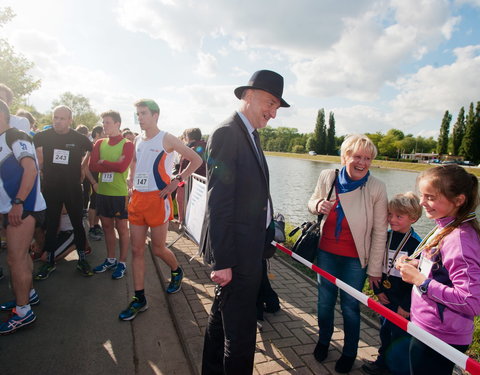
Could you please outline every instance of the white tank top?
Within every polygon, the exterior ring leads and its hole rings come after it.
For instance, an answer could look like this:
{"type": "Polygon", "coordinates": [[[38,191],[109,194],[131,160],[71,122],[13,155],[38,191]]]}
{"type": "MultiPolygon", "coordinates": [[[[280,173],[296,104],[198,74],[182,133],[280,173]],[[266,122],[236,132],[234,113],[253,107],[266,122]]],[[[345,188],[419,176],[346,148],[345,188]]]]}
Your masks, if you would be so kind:
{"type": "Polygon", "coordinates": [[[134,181],[134,189],[143,192],[161,190],[171,182],[173,163],[173,153],[168,153],[164,150],[163,141],[166,132],[160,131],[156,136],[148,140],[146,140],[139,136],[136,141],[135,149],[136,155],[136,163],[134,181]]]}

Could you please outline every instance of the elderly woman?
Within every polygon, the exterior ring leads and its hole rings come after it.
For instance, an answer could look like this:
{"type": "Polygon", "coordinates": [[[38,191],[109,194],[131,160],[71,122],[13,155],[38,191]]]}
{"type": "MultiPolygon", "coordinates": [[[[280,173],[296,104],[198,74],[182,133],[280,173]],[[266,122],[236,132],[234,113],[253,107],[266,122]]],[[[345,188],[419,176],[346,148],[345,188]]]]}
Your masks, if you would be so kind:
{"type": "MultiPolygon", "coordinates": [[[[308,203],[309,212],[316,215],[323,214],[321,239],[318,245],[317,266],[360,291],[362,290],[367,274],[371,284],[378,286],[382,272],[382,264],[387,240],[387,196],[385,183],[370,175],[369,168],[377,153],[376,147],[369,138],[363,135],[349,135],[341,145],[341,161],[343,166],[339,173],[331,200],[325,200],[335,178],[335,171],[331,169],[323,170],[320,174],[315,190],[308,203]]],[[[358,300],[340,290],[342,312],[344,324],[344,344],[342,354],[336,363],[335,370],[340,373],[346,373],[350,371],[357,354],[360,325],[360,313],[358,300]]],[[[318,279],[318,307],[319,339],[314,352],[315,359],[321,363],[328,355],[328,350],[334,327],[334,310],[338,291],[337,287],[322,277],[318,279]]]]}

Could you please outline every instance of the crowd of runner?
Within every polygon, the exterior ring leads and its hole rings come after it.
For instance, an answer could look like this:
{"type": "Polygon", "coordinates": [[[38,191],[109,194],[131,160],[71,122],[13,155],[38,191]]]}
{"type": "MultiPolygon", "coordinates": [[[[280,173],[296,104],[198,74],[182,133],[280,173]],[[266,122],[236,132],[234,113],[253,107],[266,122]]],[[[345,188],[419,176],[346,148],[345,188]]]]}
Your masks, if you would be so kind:
{"type": "MultiPolygon", "coordinates": [[[[146,236],[149,229],[153,252],[171,267],[171,279],[166,292],[171,294],[180,291],[183,274],[174,254],[165,245],[169,219],[173,219],[174,208],[171,195],[186,179],[202,165],[201,150],[187,146],[183,141],[159,129],[157,125],[160,112],[158,105],[153,100],[143,99],[135,103],[139,123],[144,135],[139,137],[128,129],[121,129],[121,117],[117,111],[110,110],[101,114],[102,124],[93,128],[91,134],[84,125],[72,129],[73,115],[71,108],[61,105],[53,109],[52,124],[37,132],[27,118],[10,114],[9,108],[14,94],[6,85],[0,85],[1,136],[0,141],[2,189],[0,199],[7,256],[15,299],[0,304],[0,311],[12,311],[11,317],[0,325],[0,334],[11,333],[37,320],[31,306],[39,303],[40,297],[33,285],[33,280],[38,281],[48,279],[56,269],[58,261],[75,249],[79,255],[76,268],[81,275],[87,277],[110,270],[112,279],[122,279],[127,269],[128,248],[132,248],[132,269],[135,294],[130,304],[119,315],[120,320],[131,320],[140,312],[148,308],[144,290],[145,263],[144,258],[146,236]],[[107,252],[105,260],[92,268],[85,256],[91,252],[84,225],[85,216],[88,220],[88,239],[96,241],[104,238],[107,252]],[[38,259],[42,261],[38,271],[32,275],[33,270],[32,261],[38,259]],[[115,230],[118,234],[119,251],[117,255],[115,230]],[[175,159],[181,167],[174,173],[175,159]]],[[[0,278],[4,270],[0,267],[0,278]]]]}

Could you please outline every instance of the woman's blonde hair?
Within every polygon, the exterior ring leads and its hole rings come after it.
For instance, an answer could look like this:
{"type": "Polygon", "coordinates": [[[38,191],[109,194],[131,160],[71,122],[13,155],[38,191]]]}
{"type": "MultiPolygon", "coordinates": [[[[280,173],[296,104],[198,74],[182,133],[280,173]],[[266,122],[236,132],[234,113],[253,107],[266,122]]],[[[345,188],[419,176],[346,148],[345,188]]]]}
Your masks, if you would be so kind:
{"type": "Polygon", "coordinates": [[[367,136],[359,134],[353,134],[346,137],[343,142],[341,146],[340,152],[342,163],[344,164],[347,157],[360,150],[368,152],[372,154],[372,161],[377,155],[377,149],[373,142],[367,136]]]}

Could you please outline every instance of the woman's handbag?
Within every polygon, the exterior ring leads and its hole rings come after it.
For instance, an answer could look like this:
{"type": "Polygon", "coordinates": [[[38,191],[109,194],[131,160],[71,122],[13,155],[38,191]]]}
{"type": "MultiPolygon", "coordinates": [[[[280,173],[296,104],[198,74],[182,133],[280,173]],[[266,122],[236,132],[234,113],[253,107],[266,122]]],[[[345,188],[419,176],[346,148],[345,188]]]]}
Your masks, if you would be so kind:
{"type": "MultiPolygon", "coordinates": [[[[299,229],[303,229],[301,234],[293,246],[292,251],[296,253],[303,258],[312,263],[313,263],[316,255],[316,251],[319,243],[321,234],[320,231],[320,224],[323,217],[324,214],[318,215],[317,221],[309,222],[305,222],[299,226],[295,228],[289,233],[289,237],[293,236],[299,229]]],[[[327,197],[327,200],[329,200],[331,196],[338,176],[339,171],[337,168],[335,171],[335,177],[327,197]]]]}

